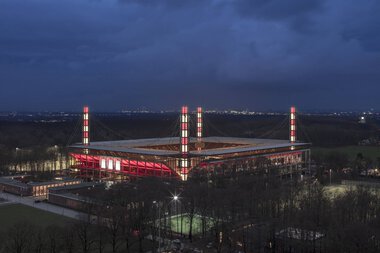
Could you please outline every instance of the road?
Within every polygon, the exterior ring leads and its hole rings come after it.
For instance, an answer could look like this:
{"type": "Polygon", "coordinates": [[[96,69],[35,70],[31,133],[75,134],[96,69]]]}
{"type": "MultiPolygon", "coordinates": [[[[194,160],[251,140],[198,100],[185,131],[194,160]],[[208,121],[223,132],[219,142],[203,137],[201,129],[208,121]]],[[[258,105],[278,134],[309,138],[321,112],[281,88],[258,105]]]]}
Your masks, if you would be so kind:
{"type": "Polygon", "coordinates": [[[0,198],[2,198],[8,201],[8,202],[1,203],[5,205],[5,204],[10,202],[14,203],[18,203],[32,207],[42,210],[46,211],[74,219],[81,219],[81,217],[85,217],[87,215],[86,214],[70,209],[51,204],[46,202],[42,202],[36,203],[34,198],[30,196],[28,197],[22,197],[15,195],[3,192],[0,193],[0,198]]]}

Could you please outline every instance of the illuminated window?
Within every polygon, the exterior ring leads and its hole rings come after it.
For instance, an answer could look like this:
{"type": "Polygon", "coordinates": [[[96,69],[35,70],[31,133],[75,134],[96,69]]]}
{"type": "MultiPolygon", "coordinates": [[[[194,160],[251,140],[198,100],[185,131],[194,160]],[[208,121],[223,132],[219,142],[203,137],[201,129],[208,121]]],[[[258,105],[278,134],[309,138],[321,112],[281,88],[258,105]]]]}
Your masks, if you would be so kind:
{"type": "Polygon", "coordinates": [[[114,168],[118,171],[120,171],[121,167],[120,161],[118,160],[117,159],[115,166],[117,168],[114,168]]]}
{"type": "Polygon", "coordinates": [[[109,159],[108,162],[108,169],[112,170],[113,168],[113,160],[109,159]]]}
{"type": "Polygon", "coordinates": [[[101,167],[102,169],[106,169],[106,160],[105,159],[101,159],[101,167]]]}

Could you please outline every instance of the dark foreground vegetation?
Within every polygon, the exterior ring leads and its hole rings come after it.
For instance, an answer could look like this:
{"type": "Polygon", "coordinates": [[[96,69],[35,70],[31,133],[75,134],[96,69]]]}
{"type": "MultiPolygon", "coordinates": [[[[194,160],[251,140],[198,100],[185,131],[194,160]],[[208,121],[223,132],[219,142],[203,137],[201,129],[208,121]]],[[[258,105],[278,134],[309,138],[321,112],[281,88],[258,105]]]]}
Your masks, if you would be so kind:
{"type": "Polygon", "coordinates": [[[186,245],[202,247],[210,252],[360,252],[380,252],[380,190],[361,187],[352,188],[337,196],[330,196],[318,181],[285,181],[275,177],[245,177],[232,179],[211,177],[211,181],[194,180],[184,184],[147,178],[132,184],[118,184],[102,194],[98,194],[97,200],[87,206],[88,213],[94,215],[85,215],[78,221],[61,226],[43,226],[33,225],[27,221],[15,224],[1,234],[0,244],[3,252],[133,252],[157,251],[158,245],[158,235],[166,239],[180,238],[186,245]],[[163,224],[166,218],[181,213],[190,221],[198,217],[201,221],[199,234],[195,234],[191,225],[188,232],[176,234],[163,224]],[[176,202],[173,198],[174,194],[180,196],[176,202]],[[146,239],[148,235],[155,243],[146,239]],[[207,243],[211,248],[206,249],[207,243]]]}

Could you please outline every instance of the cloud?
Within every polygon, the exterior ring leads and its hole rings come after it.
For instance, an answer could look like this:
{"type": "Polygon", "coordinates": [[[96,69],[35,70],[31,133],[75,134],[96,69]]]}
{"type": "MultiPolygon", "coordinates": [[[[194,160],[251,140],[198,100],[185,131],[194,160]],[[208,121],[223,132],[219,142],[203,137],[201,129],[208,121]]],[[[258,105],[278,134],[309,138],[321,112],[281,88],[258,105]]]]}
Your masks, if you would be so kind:
{"type": "Polygon", "coordinates": [[[230,2],[236,10],[242,17],[246,18],[261,19],[276,22],[285,22],[290,24],[293,29],[299,32],[310,32],[313,28],[314,23],[313,22],[314,15],[324,11],[325,0],[311,0],[307,1],[297,0],[236,0],[230,2]]]}
{"type": "Polygon", "coordinates": [[[202,5],[207,5],[213,2],[210,0],[118,0],[119,3],[126,4],[132,4],[148,6],[152,6],[156,7],[159,6],[163,6],[167,8],[172,8],[174,9],[179,8],[192,7],[202,5]]]}
{"type": "Polygon", "coordinates": [[[349,1],[348,9],[345,16],[341,18],[343,22],[341,34],[343,39],[347,41],[355,40],[358,41],[363,48],[368,51],[380,51],[380,16],[377,14],[380,13],[380,2],[378,1],[365,0],[359,5],[355,5],[356,1],[349,1]]]}
{"type": "Polygon", "coordinates": [[[212,107],[265,108],[278,109],[296,103],[302,108],[315,108],[316,104],[332,107],[376,107],[375,90],[372,86],[380,80],[378,69],[380,62],[378,48],[379,4],[369,0],[363,0],[359,8],[355,0],[310,1],[278,0],[261,1],[257,0],[203,0],[191,1],[159,0],[155,1],[119,0],[102,1],[70,0],[66,1],[50,0],[5,0],[0,2],[0,77],[1,87],[0,98],[7,108],[23,107],[39,109],[46,109],[53,103],[58,109],[77,108],[85,102],[103,110],[114,110],[126,107],[145,107],[157,109],[175,109],[183,103],[212,107]],[[368,99],[358,101],[356,96],[358,92],[368,99]],[[22,103],[15,102],[16,93],[22,103]]]}
{"type": "Polygon", "coordinates": [[[311,0],[307,1],[297,0],[235,0],[237,1],[232,1],[232,3],[240,14],[244,16],[249,16],[272,20],[280,20],[292,18],[305,15],[319,11],[323,10],[325,0],[311,0]]]}

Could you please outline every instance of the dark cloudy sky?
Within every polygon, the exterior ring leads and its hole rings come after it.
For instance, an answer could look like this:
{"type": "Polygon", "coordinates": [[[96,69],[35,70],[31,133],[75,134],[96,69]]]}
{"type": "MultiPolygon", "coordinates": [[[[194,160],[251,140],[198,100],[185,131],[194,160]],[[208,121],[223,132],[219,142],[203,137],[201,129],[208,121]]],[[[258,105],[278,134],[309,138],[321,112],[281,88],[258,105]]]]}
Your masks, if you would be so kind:
{"type": "Polygon", "coordinates": [[[77,110],[86,102],[96,110],[110,111],[125,108],[174,109],[185,103],[191,106],[202,105],[207,108],[244,108],[262,110],[279,110],[294,104],[301,109],[380,109],[380,0],[117,0],[0,0],[0,110],[77,110]]]}

